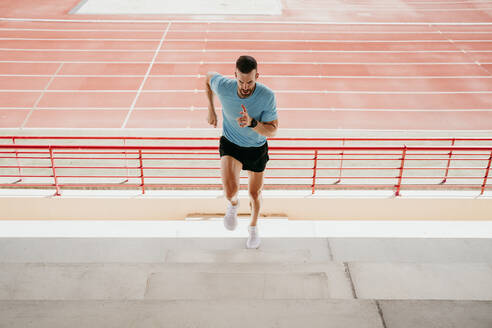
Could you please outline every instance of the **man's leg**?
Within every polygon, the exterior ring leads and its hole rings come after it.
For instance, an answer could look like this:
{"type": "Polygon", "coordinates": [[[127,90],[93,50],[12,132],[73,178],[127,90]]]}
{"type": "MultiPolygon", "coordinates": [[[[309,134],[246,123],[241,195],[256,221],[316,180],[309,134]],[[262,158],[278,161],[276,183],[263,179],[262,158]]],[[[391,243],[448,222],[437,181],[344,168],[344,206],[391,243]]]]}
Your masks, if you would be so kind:
{"type": "Polygon", "coordinates": [[[261,191],[263,186],[263,182],[264,172],[258,172],[248,171],[249,179],[249,192],[251,212],[251,219],[250,226],[256,226],[258,217],[260,211],[261,203],[261,191]]]}
{"type": "Polygon", "coordinates": [[[221,170],[222,180],[224,192],[226,198],[233,206],[237,205],[238,201],[238,194],[240,183],[240,174],[242,167],[242,163],[230,156],[225,155],[221,159],[221,170]]]}

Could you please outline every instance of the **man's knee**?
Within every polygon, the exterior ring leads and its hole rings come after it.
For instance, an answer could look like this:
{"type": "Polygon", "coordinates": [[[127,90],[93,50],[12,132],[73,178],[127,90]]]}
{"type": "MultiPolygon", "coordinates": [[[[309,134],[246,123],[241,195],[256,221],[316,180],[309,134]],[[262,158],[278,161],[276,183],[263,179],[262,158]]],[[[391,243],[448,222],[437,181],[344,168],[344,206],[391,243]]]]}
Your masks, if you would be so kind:
{"type": "Polygon", "coordinates": [[[253,200],[259,200],[259,199],[261,195],[261,190],[250,190],[249,193],[249,197],[253,200]]]}
{"type": "Polygon", "coordinates": [[[234,198],[237,194],[239,189],[239,186],[234,182],[230,182],[225,184],[225,194],[226,198],[230,199],[234,198]]]}

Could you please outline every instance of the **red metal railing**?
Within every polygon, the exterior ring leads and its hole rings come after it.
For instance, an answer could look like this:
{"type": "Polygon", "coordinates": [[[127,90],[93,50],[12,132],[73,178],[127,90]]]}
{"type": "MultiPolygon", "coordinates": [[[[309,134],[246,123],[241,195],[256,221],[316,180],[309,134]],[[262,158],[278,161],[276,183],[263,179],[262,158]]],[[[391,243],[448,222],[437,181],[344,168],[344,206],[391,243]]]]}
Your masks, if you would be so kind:
{"type": "MultiPolygon", "coordinates": [[[[391,139],[357,138],[272,138],[270,142],[270,162],[265,175],[265,189],[310,189],[312,193],[322,189],[392,189],[397,197],[402,190],[423,189],[457,189],[478,190],[481,196],[489,187],[488,179],[492,158],[492,139],[455,138],[413,139],[395,138],[391,139]],[[438,145],[409,145],[413,143],[442,144],[438,145]],[[457,142],[469,145],[456,147],[457,142]],[[348,143],[365,145],[348,146],[348,143]],[[289,146],[280,146],[287,142],[289,146]],[[341,145],[325,145],[336,143],[341,145]]],[[[0,188],[54,188],[59,196],[64,188],[141,188],[143,194],[149,189],[204,188],[221,188],[217,138],[110,137],[51,137],[10,136],[0,138],[5,143],[0,145],[0,188]],[[97,145],[61,144],[80,140],[97,142],[97,145]],[[101,141],[122,143],[122,145],[100,145],[101,141]],[[165,145],[144,145],[159,142],[165,145]],[[195,145],[182,145],[191,142],[195,145]],[[129,145],[130,141],[138,145],[129,145]]],[[[242,188],[246,186],[246,176],[241,177],[242,188]]]]}

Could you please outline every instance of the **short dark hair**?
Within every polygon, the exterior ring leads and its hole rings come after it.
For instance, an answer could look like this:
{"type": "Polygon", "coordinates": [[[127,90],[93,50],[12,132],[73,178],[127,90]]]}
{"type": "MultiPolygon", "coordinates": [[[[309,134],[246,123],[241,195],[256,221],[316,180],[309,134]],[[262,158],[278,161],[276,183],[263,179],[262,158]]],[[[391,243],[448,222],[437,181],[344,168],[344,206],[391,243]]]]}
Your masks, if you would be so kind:
{"type": "Polygon", "coordinates": [[[254,57],[248,56],[241,56],[237,59],[236,63],[236,67],[240,72],[244,74],[248,74],[249,73],[255,69],[257,69],[257,62],[254,57]]]}

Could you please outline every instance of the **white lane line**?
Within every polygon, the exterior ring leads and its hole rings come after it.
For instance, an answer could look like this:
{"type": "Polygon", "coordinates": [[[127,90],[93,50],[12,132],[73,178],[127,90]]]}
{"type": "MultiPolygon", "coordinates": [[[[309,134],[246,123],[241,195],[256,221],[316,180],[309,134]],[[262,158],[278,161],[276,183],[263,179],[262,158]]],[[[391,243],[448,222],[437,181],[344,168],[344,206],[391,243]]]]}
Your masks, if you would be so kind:
{"type": "MultiPolygon", "coordinates": [[[[399,54],[432,53],[461,53],[463,50],[275,50],[245,49],[228,49],[224,50],[220,49],[182,49],[184,50],[176,49],[161,49],[160,52],[163,53],[169,52],[170,53],[178,52],[203,53],[230,53],[244,52],[257,53],[300,53],[304,54],[317,53],[366,53],[370,54],[375,53],[382,53],[386,54],[391,53],[399,54]]],[[[468,53],[491,53],[492,49],[488,50],[467,50],[468,53]]]]}
{"type": "Polygon", "coordinates": [[[423,25],[428,26],[441,25],[464,26],[492,26],[492,22],[434,22],[430,21],[418,22],[352,22],[322,21],[280,21],[268,20],[264,21],[258,20],[231,20],[209,19],[184,20],[174,19],[102,19],[60,19],[17,17],[18,18],[4,17],[0,17],[0,21],[13,22],[55,22],[78,23],[119,23],[123,24],[128,23],[141,23],[145,24],[160,23],[180,23],[199,24],[203,23],[234,24],[239,24],[241,25],[249,23],[255,24],[276,25],[290,25],[294,26],[299,24],[319,26],[330,25],[338,25],[342,26],[351,25],[390,26],[419,26],[423,25]]]}
{"type": "MultiPolygon", "coordinates": [[[[69,107],[71,108],[63,107],[38,107],[37,106],[36,111],[57,110],[69,111],[82,110],[91,110],[102,111],[106,110],[115,111],[119,110],[122,111],[127,111],[129,107],[69,107]]],[[[1,110],[9,110],[30,109],[32,108],[14,107],[0,107],[1,110]]]]}
{"type": "MultiPolygon", "coordinates": [[[[97,75],[91,74],[93,75],[74,75],[68,74],[66,75],[58,75],[58,77],[138,77],[136,78],[145,76],[143,75],[124,75],[126,74],[118,75],[97,75]]],[[[0,74],[0,77],[17,77],[15,76],[22,77],[50,77],[54,75],[48,74],[0,74]]],[[[197,75],[193,75],[194,78],[197,75]]]]}
{"type": "MultiPolygon", "coordinates": [[[[487,11],[492,9],[492,7],[482,8],[431,8],[427,9],[423,8],[412,7],[411,10],[406,7],[395,7],[391,6],[390,5],[391,9],[382,8],[362,7],[354,7],[346,9],[339,8],[335,7],[327,7],[317,9],[319,10],[328,10],[332,12],[344,13],[354,11],[362,11],[370,13],[391,13],[395,12],[399,13],[418,12],[464,12],[479,11],[477,12],[487,11]]],[[[305,7],[301,7],[289,6],[289,10],[298,11],[305,9],[305,7]]]]}
{"type": "MultiPolygon", "coordinates": [[[[188,39],[176,38],[174,39],[167,39],[167,41],[178,42],[257,42],[296,43],[375,43],[447,43],[452,41],[455,42],[470,42],[485,43],[492,42],[492,40],[485,40],[481,39],[475,40],[467,40],[463,39],[455,40],[441,40],[439,39],[429,40],[367,40],[326,39],[246,39],[248,38],[240,39],[223,39],[219,38],[215,39],[207,38],[190,38],[188,39]]],[[[0,41],[85,41],[120,42],[158,42],[160,39],[129,39],[107,38],[32,38],[0,37],[0,41]]]]}
{"type": "Polygon", "coordinates": [[[492,40],[437,40],[439,39],[433,40],[347,40],[343,39],[343,40],[332,39],[320,40],[316,39],[312,40],[307,39],[303,40],[295,39],[289,39],[285,40],[279,39],[212,39],[208,38],[200,39],[177,39],[168,39],[168,41],[179,42],[237,42],[261,42],[268,43],[272,42],[281,43],[346,43],[449,43],[450,41],[459,42],[480,42],[485,43],[492,42],[492,40]]]}
{"type": "MultiPolygon", "coordinates": [[[[334,79],[466,79],[491,79],[492,76],[486,75],[482,75],[476,76],[472,75],[462,76],[367,76],[361,75],[355,76],[329,75],[274,75],[262,74],[261,77],[276,78],[299,78],[334,79]]],[[[103,77],[122,78],[143,77],[146,75],[127,75],[123,74],[119,75],[94,75],[86,74],[88,75],[80,74],[69,74],[65,75],[58,75],[57,77],[103,77]]],[[[175,74],[171,75],[161,74],[157,74],[153,75],[149,74],[149,77],[168,78],[200,78],[206,76],[203,74],[175,74]]],[[[51,77],[51,74],[0,74],[0,77],[51,77]]],[[[232,79],[233,76],[223,75],[232,79]]]]}
{"type": "MultiPolygon", "coordinates": [[[[434,108],[426,109],[418,108],[414,109],[386,108],[376,108],[372,109],[364,108],[334,108],[329,107],[305,108],[279,108],[278,106],[277,110],[282,111],[349,111],[365,112],[363,111],[373,112],[438,112],[492,112],[492,108],[475,109],[477,108],[470,109],[466,108],[458,109],[438,109],[434,108]]],[[[209,109],[205,107],[183,107],[179,108],[173,107],[140,107],[135,110],[173,110],[196,111],[198,110],[205,111],[209,109]]],[[[217,109],[221,109],[221,107],[217,107],[217,109]]]]}
{"type": "MultiPolygon", "coordinates": [[[[352,91],[342,90],[338,91],[334,90],[272,90],[276,93],[285,93],[289,94],[293,93],[298,94],[360,94],[383,95],[437,95],[460,94],[492,94],[492,91],[364,91],[350,90],[352,91]]],[[[65,89],[53,90],[18,90],[2,89],[0,93],[35,93],[39,92],[50,93],[72,93],[76,94],[79,93],[89,94],[114,93],[135,93],[136,90],[69,90],[65,89]]],[[[206,91],[199,89],[178,89],[174,90],[168,89],[153,89],[151,90],[140,90],[140,93],[203,93],[206,91]]]]}
{"type": "MultiPolygon", "coordinates": [[[[402,66],[415,65],[472,65],[476,64],[476,61],[470,62],[354,62],[326,62],[318,61],[314,62],[292,61],[277,61],[273,62],[269,61],[263,61],[259,63],[262,65],[381,65],[398,65],[402,66]]],[[[82,61],[48,60],[45,61],[41,60],[0,60],[0,63],[55,63],[78,64],[148,64],[148,61],[82,61]]],[[[185,65],[193,64],[206,65],[234,65],[235,61],[203,61],[191,60],[189,61],[155,61],[154,64],[185,65]]]]}
{"type": "Polygon", "coordinates": [[[137,30],[129,29],[87,29],[83,28],[79,29],[59,29],[37,28],[11,27],[12,28],[3,27],[0,30],[1,31],[34,31],[57,32],[98,32],[102,33],[109,32],[121,32],[144,33],[148,33],[150,32],[161,33],[163,29],[135,29],[137,30]]]}
{"type": "Polygon", "coordinates": [[[136,103],[149,76],[150,72],[159,53],[159,48],[160,50],[162,46],[171,25],[171,23],[169,23],[166,28],[156,49],[153,57],[148,67],[147,71],[145,75],[135,96],[130,108],[122,125],[122,128],[125,128],[128,121],[132,113],[136,103]]]}
{"type": "MultiPolygon", "coordinates": [[[[368,31],[364,30],[356,31],[330,31],[294,30],[284,30],[280,31],[274,30],[260,30],[262,29],[254,30],[243,30],[242,28],[240,32],[236,30],[216,29],[218,30],[211,29],[206,31],[209,33],[276,33],[281,34],[285,33],[292,34],[369,34],[384,34],[382,35],[391,34],[420,34],[441,35],[442,33],[455,34],[490,34],[492,31],[443,31],[445,32],[437,31],[402,31],[368,31]]],[[[97,32],[101,33],[114,32],[148,33],[156,32],[161,32],[161,29],[149,30],[115,29],[56,29],[34,28],[8,28],[2,27],[0,31],[8,31],[57,32],[63,33],[66,32],[97,32]]],[[[170,32],[189,33],[189,34],[204,33],[200,31],[178,29],[174,29],[170,32]]]]}
{"type": "MultiPolygon", "coordinates": [[[[440,31],[394,31],[375,31],[359,30],[361,31],[353,30],[349,31],[327,30],[323,31],[303,30],[285,30],[281,31],[271,30],[240,30],[242,31],[235,30],[231,30],[211,29],[206,31],[209,33],[276,33],[281,34],[285,33],[292,34],[335,34],[340,35],[363,34],[372,34],[379,35],[377,34],[388,35],[396,35],[400,34],[404,35],[409,34],[418,34],[441,35],[442,33],[457,34],[490,34],[492,31],[445,31],[441,33],[440,31]]],[[[204,32],[189,30],[182,30],[176,29],[171,32],[187,33],[189,34],[200,33],[204,32]]],[[[0,31],[2,30],[0,27],[0,31]]]]}
{"type": "Polygon", "coordinates": [[[149,41],[153,42],[157,42],[160,40],[158,39],[131,39],[109,38],[29,38],[9,37],[0,37],[0,41],[106,41],[114,41],[133,42],[137,42],[144,41],[149,42],[149,41]]]}
{"type": "MultiPolygon", "coordinates": [[[[432,53],[463,53],[461,49],[455,50],[403,50],[399,51],[391,50],[315,50],[276,50],[246,49],[228,49],[224,50],[220,49],[182,49],[161,49],[158,53],[236,53],[240,52],[255,53],[300,53],[304,54],[321,53],[345,53],[352,54],[357,53],[370,54],[375,53],[392,54],[401,54],[432,53]]],[[[116,49],[56,49],[26,48],[0,48],[0,51],[7,51],[44,52],[117,52],[140,53],[155,52],[155,50],[116,49]]],[[[489,50],[467,50],[466,53],[492,53],[492,48],[489,50]]]]}
{"type": "MultiPolygon", "coordinates": [[[[425,108],[412,108],[408,109],[394,108],[349,108],[327,107],[322,107],[304,108],[298,107],[286,108],[278,107],[277,110],[282,111],[350,111],[365,112],[363,111],[372,112],[434,112],[438,113],[445,112],[492,112],[492,108],[469,108],[447,109],[425,108]]],[[[38,107],[35,111],[117,111],[127,111],[128,107],[73,107],[69,108],[65,107],[38,107]]],[[[135,107],[134,110],[157,111],[163,110],[176,111],[208,111],[207,107],[194,106],[178,107],[163,107],[135,107]]],[[[30,108],[16,107],[0,107],[0,110],[24,110],[30,108]]],[[[217,107],[218,111],[222,109],[221,107],[217,107]]]]}
{"type": "Polygon", "coordinates": [[[61,63],[55,73],[53,74],[38,98],[24,120],[20,127],[22,129],[24,128],[27,122],[32,114],[34,110],[36,110],[42,98],[55,78],[62,68],[64,64],[62,63],[61,63]]]}
{"type": "MultiPolygon", "coordinates": [[[[490,3],[490,0],[471,0],[467,1],[448,1],[450,2],[442,1],[412,1],[411,4],[433,5],[440,4],[438,5],[457,4],[469,4],[486,3],[490,3]]],[[[360,5],[364,6],[367,5],[372,7],[373,6],[387,6],[388,4],[392,4],[393,6],[394,2],[392,1],[380,1],[376,4],[371,3],[373,2],[359,2],[355,5],[360,5]]]]}
{"type": "MultiPolygon", "coordinates": [[[[408,4],[407,6],[406,3],[400,3],[385,1],[380,1],[376,3],[367,2],[363,2],[357,1],[359,2],[349,4],[346,6],[357,8],[369,7],[367,8],[382,7],[387,8],[390,3],[391,7],[398,8],[408,8],[408,4]]],[[[486,0],[480,1],[465,1],[457,2],[431,1],[426,2],[422,1],[421,2],[417,1],[409,1],[413,5],[423,5],[428,6],[456,4],[490,4],[490,1],[486,0]]],[[[326,6],[322,8],[330,8],[335,3],[331,3],[322,3],[326,5],[326,6]]],[[[298,8],[296,7],[288,7],[291,8],[298,8]]],[[[320,5],[316,5],[317,8],[320,5]]],[[[313,5],[310,6],[313,7],[313,5]]]]}
{"type": "Polygon", "coordinates": [[[0,48],[0,51],[15,51],[38,52],[92,52],[116,52],[141,53],[139,52],[145,53],[150,52],[154,54],[155,50],[148,50],[144,49],[140,50],[130,49],[72,49],[74,48],[68,49],[51,49],[31,48],[0,48]]]}

